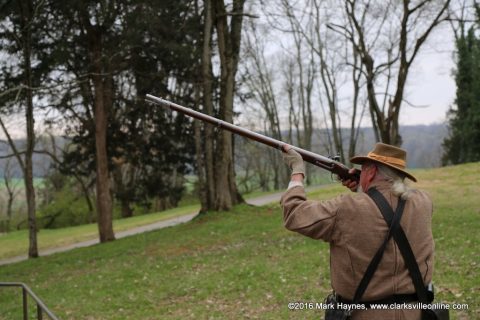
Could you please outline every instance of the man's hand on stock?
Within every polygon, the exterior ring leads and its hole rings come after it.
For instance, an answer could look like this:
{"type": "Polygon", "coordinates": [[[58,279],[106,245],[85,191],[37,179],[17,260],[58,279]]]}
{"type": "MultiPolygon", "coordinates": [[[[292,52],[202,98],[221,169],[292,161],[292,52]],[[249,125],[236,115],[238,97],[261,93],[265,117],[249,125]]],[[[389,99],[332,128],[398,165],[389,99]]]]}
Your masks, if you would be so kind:
{"type": "MultiPolygon", "coordinates": [[[[346,180],[342,180],[342,185],[348,188],[353,192],[357,192],[358,187],[359,183],[358,182],[353,180],[348,179],[346,180]]],[[[357,169],[353,168],[349,170],[349,173],[353,175],[354,174],[358,171],[357,169]]]]}

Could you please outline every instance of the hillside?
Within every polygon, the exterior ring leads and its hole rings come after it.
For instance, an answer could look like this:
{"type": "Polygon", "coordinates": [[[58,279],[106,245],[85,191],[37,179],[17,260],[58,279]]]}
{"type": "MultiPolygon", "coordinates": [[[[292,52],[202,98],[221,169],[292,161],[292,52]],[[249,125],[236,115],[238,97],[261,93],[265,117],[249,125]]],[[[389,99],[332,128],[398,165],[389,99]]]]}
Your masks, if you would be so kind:
{"type": "MultiPolygon", "coordinates": [[[[403,140],[402,147],[407,151],[408,157],[408,164],[410,168],[428,168],[439,167],[441,164],[441,159],[443,152],[442,143],[448,132],[445,124],[434,124],[430,125],[422,125],[400,126],[400,134],[403,140]]],[[[373,129],[371,128],[361,128],[357,145],[357,154],[366,154],[371,150],[375,140],[373,129]]],[[[318,152],[325,154],[329,153],[320,147],[322,145],[318,137],[325,137],[325,131],[315,133],[313,143],[318,152]]],[[[345,147],[348,146],[349,137],[348,130],[343,130],[342,134],[345,147]]]]}
{"type": "MultiPolygon", "coordinates": [[[[322,312],[309,310],[288,311],[287,304],[294,301],[321,302],[329,291],[329,260],[327,244],[302,237],[283,228],[279,205],[274,204],[259,208],[243,205],[229,212],[210,214],[187,224],[127,238],[105,244],[7,266],[0,267],[0,281],[22,281],[30,285],[54,312],[62,319],[260,319],[318,318],[322,312]]],[[[439,301],[470,304],[468,310],[454,311],[450,319],[480,319],[480,276],[478,272],[480,235],[478,231],[480,226],[478,202],[480,162],[452,167],[414,171],[420,182],[415,187],[428,190],[435,203],[433,230],[436,241],[436,266],[434,277],[439,301]]],[[[15,319],[21,317],[20,292],[0,288],[0,319],[15,319]]],[[[310,195],[310,199],[326,199],[346,190],[337,185],[310,195]]]]}
{"type": "MultiPolygon", "coordinates": [[[[441,145],[447,133],[447,129],[445,124],[435,124],[431,125],[401,126],[401,134],[404,141],[403,146],[408,152],[409,155],[410,167],[415,168],[423,168],[438,167],[440,164],[439,160],[442,153],[442,149],[441,145]]],[[[51,160],[47,155],[35,154],[33,159],[34,167],[34,177],[43,177],[51,165],[51,160]]],[[[374,139],[372,128],[362,128],[358,145],[358,152],[366,152],[371,149],[374,139]]],[[[324,132],[320,131],[314,134],[313,143],[316,152],[327,153],[319,146],[323,144],[317,138],[324,136],[324,132]]],[[[13,172],[15,177],[18,178],[22,176],[21,171],[17,163],[15,158],[12,158],[13,172]]],[[[0,141],[0,156],[12,154],[7,144],[0,141]]],[[[0,179],[4,178],[4,173],[5,159],[0,159],[0,179]]],[[[61,148],[66,142],[63,137],[56,137],[56,145],[61,148]]],[[[21,148],[25,144],[23,140],[16,140],[15,144],[21,148]]],[[[37,146],[37,150],[42,148],[41,143],[47,143],[43,141],[37,146]]],[[[241,147],[241,140],[237,139],[238,143],[237,147],[241,147]]],[[[348,137],[344,133],[344,140],[347,141],[348,137]]]]}

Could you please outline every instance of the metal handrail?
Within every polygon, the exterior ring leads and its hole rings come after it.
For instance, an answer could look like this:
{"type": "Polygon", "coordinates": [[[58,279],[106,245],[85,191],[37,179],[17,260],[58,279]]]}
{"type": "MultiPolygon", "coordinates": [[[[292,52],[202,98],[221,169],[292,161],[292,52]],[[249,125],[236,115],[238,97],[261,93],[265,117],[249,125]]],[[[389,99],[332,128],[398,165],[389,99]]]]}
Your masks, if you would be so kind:
{"type": "Polygon", "coordinates": [[[26,284],[18,282],[0,282],[0,287],[22,287],[23,303],[23,319],[28,320],[28,309],[27,300],[29,294],[35,301],[37,305],[37,320],[43,320],[43,312],[49,316],[53,320],[59,320],[46,306],[42,301],[26,284]]]}

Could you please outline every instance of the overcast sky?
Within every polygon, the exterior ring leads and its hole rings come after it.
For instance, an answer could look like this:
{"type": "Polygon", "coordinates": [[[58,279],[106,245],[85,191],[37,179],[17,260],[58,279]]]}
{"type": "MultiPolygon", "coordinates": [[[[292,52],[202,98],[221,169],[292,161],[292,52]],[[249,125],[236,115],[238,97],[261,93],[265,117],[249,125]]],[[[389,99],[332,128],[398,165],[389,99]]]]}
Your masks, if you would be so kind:
{"type": "MultiPolygon", "coordinates": [[[[455,98],[455,84],[453,74],[454,67],[453,54],[455,47],[453,34],[449,25],[445,22],[432,33],[426,44],[425,43],[411,68],[404,97],[408,102],[419,107],[412,107],[407,104],[403,104],[400,116],[400,124],[405,125],[441,123],[445,121],[447,111],[453,103],[455,98]]],[[[9,127],[13,136],[24,136],[23,115],[18,115],[15,119],[11,119],[9,127]]],[[[371,126],[371,119],[364,119],[363,126],[371,126]]],[[[5,139],[5,135],[0,130],[0,139],[5,139]]],[[[42,121],[36,120],[36,127],[40,126],[42,121]]]]}
{"type": "Polygon", "coordinates": [[[412,104],[426,107],[417,108],[406,106],[401,112],[400,119],[400,123],[404,125],[409,124],[426,124],[439,123],[445,121],[447,111],[454,101],[455,97],[455,83],[453,73],[454,68],[453,53],[455,48],[453,35],[448,25],[445,24],[432,34],[432,38],[423,49],[412,67],[412,72],[408,81],[405,99],[412,104]]]}
{"type": "MultiPolygon", "coordinates": [[[[413,125],[422,124],[426,125],[445,122],[448,109],[452,106],[455,98],[455,83],[453,73],[455,67],[453,54],[455,50],[454,37],[450,24],[445,22],[434,29],[420,49],[410,69],[403,97],[404,101],[400,111],[400,125],[413,125]]],[[[268,39],[267,49],[267,63],[275,64],[275,58],[271,59],[268,55],[273,53],[277,50],[286,50],[283,48],[289,48],[288,43],[292,41],[288,36],[272,27],[267,27],[268,39]]],[[[351,88],[340,81],[339,90],[339,100],[346,101],[351,97],[351,88]]],[[[268,26],[277,23],[281,25],[285,23],[284,29],[288,29],[288,22],[280,19],[274,19],[261,15],[259,21],[268,26]]],[[[341,125],[346,126],[349,122],[350,107],[347,102],[339,107],[343,112],[341,125]]],[[[369,116],[369,112],[365,112],[361,125],[367,127],[372,125],[369,116]]],[[[335,16],[338,8],[326,8],[333,10],[329,13],[335,16]]],[[[381,83],[377,83],[377,93],[382,91],[381,83]]],[[[375,63],[380,63],[381,57],[377,54],[375,63]]],[[[409,40],[413,43],[415,39],[409,34],[409,40]]]]}

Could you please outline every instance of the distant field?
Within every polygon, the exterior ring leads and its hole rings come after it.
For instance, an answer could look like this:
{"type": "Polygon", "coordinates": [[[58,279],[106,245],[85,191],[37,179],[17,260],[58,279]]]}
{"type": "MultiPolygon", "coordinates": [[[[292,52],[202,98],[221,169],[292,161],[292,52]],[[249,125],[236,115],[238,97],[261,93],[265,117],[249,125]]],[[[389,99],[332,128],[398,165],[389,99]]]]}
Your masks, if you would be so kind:
{"type": "MultiPolygon", "coordinates": [[[[0,267],[0,281],[22,281],[27,283],[61,319],[315,319],[322,318],[322,311],[289,311],[286,304],[293,301],[321,302],[329,291],[329,257],[327,244],[303,237],[283,229],[279,205],[273,204],[259,208],[242,204],[230,212],[211,213],[190,223],[122,239],[106,244],[0,267]]],[[[453,311],[450,319],[480,319],[480,277],[479,273],[480,213],[478,195],[480,191],[480,162],[466,165],[414,172],[419,179],[417,187],[429,190],[434,200],[435,208],[433,230],[436,243],[436,264],[434,276],[438,301],[469,304],[469,310],[453,311]]],[[[17,291],[0,288],[0,319],[21,319],[21,297],[17,291]]],[[[346,191],[338,185],[310,194],[310,199],[325,199],[346,191]]]]}
{"type": "MultiPolygon", "coordinates": [[[[35,187],[39,187],[43,186],[44,182],[44,179],[42,178],[34,178],[34,185],[35,187]]],[[[23,189],[24,184],[24,180],[21,178],[15,178],[13,179],[12,180],[12,184],[17,185],[21,185],[23,189]]],[[[5,180],[2,178],[0,178],[0,189],[5,187],[5,180]]]]}

